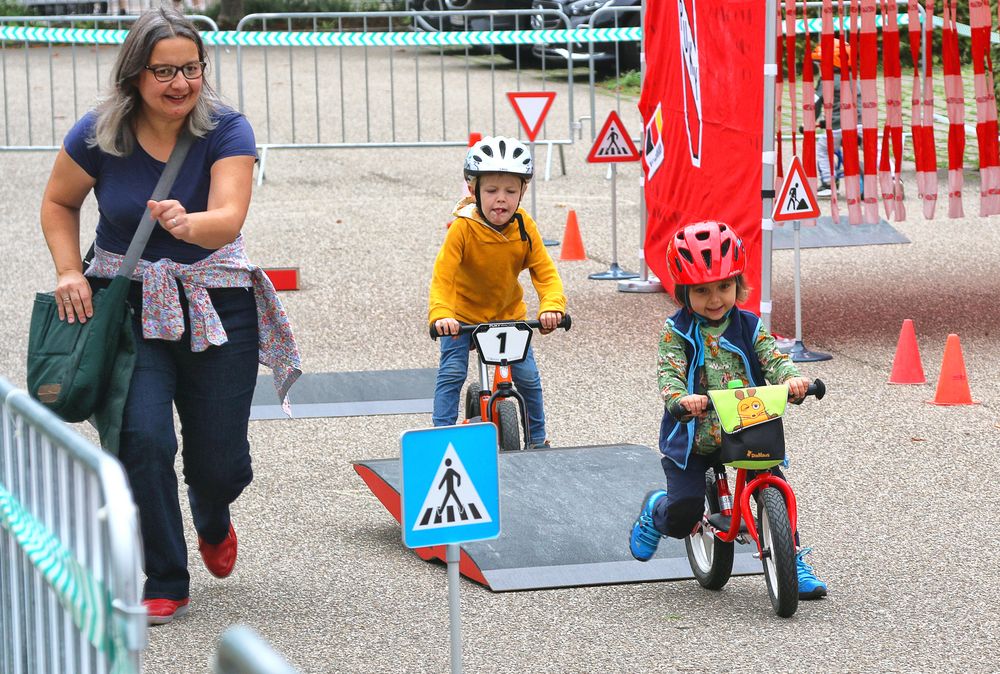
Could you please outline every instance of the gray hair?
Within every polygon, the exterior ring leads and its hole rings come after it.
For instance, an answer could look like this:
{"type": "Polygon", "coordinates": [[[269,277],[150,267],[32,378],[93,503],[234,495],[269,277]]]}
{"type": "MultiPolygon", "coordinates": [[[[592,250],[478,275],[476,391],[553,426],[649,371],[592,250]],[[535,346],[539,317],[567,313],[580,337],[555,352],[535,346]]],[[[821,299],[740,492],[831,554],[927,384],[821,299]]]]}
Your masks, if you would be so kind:
{"type": "MultiPolygon", "coordinates": [[[[88,139],[88,145],[114,156],[126,156],[132,153],[136,141],[132,123],[141,106],[141,98],[136,80],[142,73],[155,46],[160,40],[178,37],[189,39],[198,47],[199,60],[206,61],[206,51],[199,32],[191,21],[173,8],[163,7],[144,12],[133,24],[119,52],[112,71],[112,82],[109,90],[97,105],[93,138],[88,139]]],[[[204,78],[201,91],[195,106],[187,118],[188,130],[196,137],[203,137],[217,125],[214,115],[223,105],[220,99],[204,78]]]]}

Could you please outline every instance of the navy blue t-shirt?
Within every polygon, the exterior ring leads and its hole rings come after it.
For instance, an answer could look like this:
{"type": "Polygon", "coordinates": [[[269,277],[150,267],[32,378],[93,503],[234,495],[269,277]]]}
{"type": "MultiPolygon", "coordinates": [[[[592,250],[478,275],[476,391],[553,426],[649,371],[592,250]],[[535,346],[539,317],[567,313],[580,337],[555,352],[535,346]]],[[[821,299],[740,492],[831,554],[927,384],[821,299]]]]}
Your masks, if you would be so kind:
{"type": "MultiPolygon", "coordinates": [[[[94,190],[100,215],[97,227],[96,246],[113,253],[124,254],[127,250],[151,195],[166,165],[150,156],[137,142],[132,153],[124,157],[109,156],[97,147],[88,147],[87,140],[92,137],[97,114],[90,112],[78,121],[64,138],[64,147],[67,153],[85,172],[96,180],[94,190]]],[[[179,201],[189,213],[206,211],[211,179],[211,168],[216,161],[231,156],[256,156],[255,138],[251,126],[244,116],[228,107],[219,111],[217,126],[203,138],[195,138],[168,197],[179,201]]],[[[191,264],[207,257],[214,251],[174,238],[160,226],[156,224],[141,258],[152,261],[167,258],[182,264],[191,264]]]]}

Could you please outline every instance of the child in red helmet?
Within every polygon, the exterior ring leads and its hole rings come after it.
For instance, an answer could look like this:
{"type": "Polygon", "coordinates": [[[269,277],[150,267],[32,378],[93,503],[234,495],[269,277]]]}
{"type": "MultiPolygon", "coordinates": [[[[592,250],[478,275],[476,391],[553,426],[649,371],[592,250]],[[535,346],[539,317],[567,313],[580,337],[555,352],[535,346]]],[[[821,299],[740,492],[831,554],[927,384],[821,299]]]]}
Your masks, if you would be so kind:
{"type": "MultiPolygon", "coordinates": [[[[759,317],[735,306],[747,297],[748,289],[743,276],[746,266],[746,252],[740,239],[726,223],[702,222],[685,226],[672,237],[667,249],[668,268],[676,284],[674,295],[681,308],[666,321],[658,347],[658,385],[666,404],[676,401],[696,418],[682,423],[665,411],[662,421],[659,442],[668,489],[652,491],[645,496],[639,516],[631,530],[630,551],[638,561],[648,561],[655,552],[661,537],[685,538],[703,516],[706,471],[711,468],[721,446],[721,428],[715,412],[707,412],[707,389],[727,389],[729,381],[740,379],[748,386],[785,383],[793,400],[803,398],[810,383],[785,354],[778,351],[773,337],[763,326],[759,317]]],[[[825,596],[828,590],[802,558],[810,549],[802,549],[798,554],[799,598],[810,599],[825,596]]]]}

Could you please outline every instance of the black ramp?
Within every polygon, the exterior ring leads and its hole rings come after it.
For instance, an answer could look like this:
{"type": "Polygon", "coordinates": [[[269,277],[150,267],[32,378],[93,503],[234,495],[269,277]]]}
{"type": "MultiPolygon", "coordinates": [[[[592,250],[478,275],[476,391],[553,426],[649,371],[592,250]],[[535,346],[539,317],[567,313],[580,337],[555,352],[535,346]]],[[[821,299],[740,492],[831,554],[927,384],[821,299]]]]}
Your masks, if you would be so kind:
{"type": "MultiPolygon", "coordinates": [[[[306,373],[300,376],[288,394],[293,418],[353,416],[392,414],[431,413],[437,368],[325,373],[306,373]]],[[[288,418],[280,405],[271,375],[258,376],[251,409],[251,420],[288,418]]]]}
{"type": "MultiPolygon", "coordinates": [[[[462,544],[462,549],[479,568],[491,590],[502,591],[692,578],[683,540],[663,538],[655,558],[645,563],[635,561],[628,550],[628,534],[646,493],[665,484],[658,451],[639,445],[607,445],[502,453],[500,457],[501,534],[498,539],[462,544]]],[[[359,463],[374,471],[398,493],[401,485],[400,466],[397,458],[359,463]]],[[[738,546],[734,568],[736,574],[759,573],[761,563],[751,556],[751,546],[738,546]]]]}

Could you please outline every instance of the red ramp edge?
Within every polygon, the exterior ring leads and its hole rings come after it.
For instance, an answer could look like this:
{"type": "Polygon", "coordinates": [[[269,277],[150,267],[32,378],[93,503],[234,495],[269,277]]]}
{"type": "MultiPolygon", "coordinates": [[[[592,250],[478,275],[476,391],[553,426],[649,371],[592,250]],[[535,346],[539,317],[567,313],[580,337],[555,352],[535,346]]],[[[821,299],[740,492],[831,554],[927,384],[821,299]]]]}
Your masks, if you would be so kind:
{"type": "MultiPolygon", "coordinates": [[[[368,467],[360,463],[352,463],[354,469],[364,481],[373,493],[397,522],[401,523],[401,502],[399,492],[395,489],[368,467]]],[[[488,588],[492,589],[478,566],[460,545],[460,555],[459,570],[462,575],[488,588]]],[[[428,561],[434,558],[446,563],[445,550],[445,545],[411,549],[422,559],[428,561]]]]}

